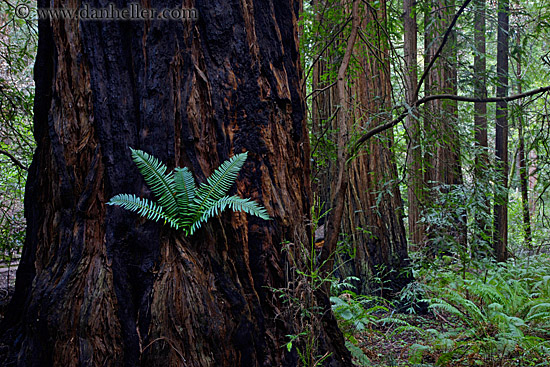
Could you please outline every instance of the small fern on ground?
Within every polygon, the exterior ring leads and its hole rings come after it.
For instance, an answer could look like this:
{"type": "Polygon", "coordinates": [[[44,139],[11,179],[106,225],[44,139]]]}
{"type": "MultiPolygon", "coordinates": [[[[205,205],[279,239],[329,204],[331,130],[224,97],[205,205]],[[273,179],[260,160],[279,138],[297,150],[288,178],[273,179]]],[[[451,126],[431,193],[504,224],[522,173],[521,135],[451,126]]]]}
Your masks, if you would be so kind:
{"type": "Polygon", "coordinates": [[[191,235],[205,222],[228,208],[254,215],[266,220],[270,219],[265,209],[254,201],[236,196],[226,196],[237,178],[238,174],[247,158],[247,153],[238,154],[221,164],[208,179],[197,187],[194,178],[187,167],[177,168],[172,172],[167,172],[167,167],[156,158],[143,151],[130,148],[132,152],[133,159],[151,190],[157,199],[158,203],[130,194],[120,194],[113,197],[107,204],[120,206],[128,210],[133,211],[148,219],[156,221],[162,220],[173,228],[180,229],[187,235],[191,235]]]}
{"type": "Polygon", "coordinates": [[[547,360],[550,355],[550,290],[548,286],[550,269],[550,259],[543,257],[536,260],[517,260],[491,266],[484,272],[473,271],[467,272],[464,278],[457,275],[458,271],[450,266],[447,270],[431,273],[430,290],[431,298],[427,299],[433,312],[439,320],[451,327],[447,333],[434,331],[430,345],[416,349],[415,353],[411,353],[411,362],[418,363],[423,360],[421,356],[428,350],[437,357],[436,361],[438,365],[501,365],[505,359],[507,365],[538,365],[547,360]]]}

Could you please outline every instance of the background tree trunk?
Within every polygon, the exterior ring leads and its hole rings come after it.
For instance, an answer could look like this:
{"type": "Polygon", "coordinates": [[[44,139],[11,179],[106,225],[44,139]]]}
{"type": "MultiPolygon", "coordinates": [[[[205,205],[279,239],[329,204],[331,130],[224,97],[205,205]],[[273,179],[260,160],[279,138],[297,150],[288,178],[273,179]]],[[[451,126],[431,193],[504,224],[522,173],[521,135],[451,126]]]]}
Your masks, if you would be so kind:
{"type": "MultiPolygon", "coordinates": [[[[349,165],[348,197],[342,222],[342,232],[350,235],[346,240],[351,249],[355,253],[355,257],[343,265],[341,272],[342,277],[353,275],[361,279],[358,290],[362,294],[371,294],[376,291],[377,295],[390,298],[412,280],[411,275],[407,268],[409,264],[405,228],[403,222],[403,205],[398,186],[396,164],[391,150],[393,143],[393,134],[391,129],[370,139],[349,165]]],[[[359,66],[350,77],[349,90],[353,119],[348,119],[348,129],[370,129],[391,119],[390,109],[391,101],[391,90],[387,32],[386,1],[361,5],[361,41],[355,49],[355,56],[359,62],[359,66]]]]}
{"type": "MultiPolygon", "coordinates": [[[[508,199],[508,112],[507,102],[503,101],[496,103],[496,133],[495,137],[496,155],[496,167],[497,171],[500,176],[500,186],[503,188],[495,193],[495,201],[494,212],[495,218],[493,238],[493,246],[495,258],[499,261],[505,261],[508,257],[507,247],[508,225],[507,211],[508,199]]],[[[508,83],[509,17],[509,4],[508,0],[499,0],[498,5],[497,60],[497,84],[496,97],[508,96],[508,83]]]]}
{"type": "MultiPolygon", "coordinates": [[[[336,117],[338,100],[334,80],[328,76],[332,73],[336,75],[338,67],[338,47],[342,42],[342,36],[338,35],[330,39],[333,43],[327,46],[323,53],[319,55],[318,59],[313,66],[312,81],[313,96],[311,100],[312,110],[312,154],[314,158],[312,186],[317,199],[316,208],[322,214],[327,211],[330,205],[330,184],[337,173],[333,155],[332,143],[336,141],[336,117]]],[[[336,2],[323,0],[313,0],[315,18],[318,23],[318,27],[329,34],[335,29],[339,28],[340,24],[334,24],[334,20],[329,16],[340,4],[336,2]]],[[[319,226],[325,225],[326,215],[318,221],[319,226]]],[[[320,232],[324,232],[324,226],[320,232]]]]}
{"type": "MultiPolygon", "coordinates": [[[[478,206],[476,222],[477,228],[474,232],[474,247],[473,254],[479,254],[483,243],[490,242],[491,235],[490,202],[487,198],[486,192],[490,185],[486,174],[489,167],[488,144],[487,104],[483,102],[474,102],[475,143],[476,151],[474,172],[475,178],[476,202],[479,202],[478,206]]],[[[478,98],[487,98],[487,92],[486,47],[486,0],[474,0],[474,41],[475,45],[474,66],[474,96],[478,98]]]]}
{"type": "MultiPolygon", "coordinates": [[[[378,296],[391,297],[411,280],[411,275],[406,268],[408,264],[407,242],[403,222],[402,202],[397,183],[397,173],[394,158],[391,149],[393,137],[390,131],[371,139],[357,157],[344,165],[346,182],[341,186],[336,186],[340,161],[332,162],[332,167],[315,176],[319,179],[319,197],[327,202],[331,211],[328,218],[329,224],[338,208],[342,210],[342,219],[332,231],[327,228],[325,244],[330,243],[333,234],[345,233],[350,235],[344,239],[349,251],[339,254],[336,259],[337,273],[342,279],[352,275],[359,279],[356,291],[362,294],[370,294],[375,290],[379,290],[378,296]],[[384,282],[384,288],[380,289],[380,281],[384,282]],[[331,187],[329,195],[324,190],[331,187]],[[345,195],[345,203],[340,195],[345,195]],[[335,205],[336,201],[343,206],[335,205]]],[[[314,79],[313,90],[325,89],[315,97],[313,116],[324,116],[327,131],[338,131],[339,136],[344,131],[355,131],[359,128],[372,128],[390,118],[389,111],[391,92],[389,69],[388,40],[385,32],[386,22],[386,2],[358,4],[359,19],[358,34],[352,52],[354,63],[350,65],[341,83],[331,87],[330,80],[322,84],[320,80],[325,79],[331,67],[321,59],[314,67],[319,82],[314,79]],[[341,97],[335,96],[336,91],[343,92],[341,97]],[[335,114],[340,117],[336,119],[332,118],[335,114]]],[[[337,51],[338,43],[328,46],[322,59],[328,60],[337,51]]],[[[349,148],[338,140],[340,153],[349,148]]],[[[331,255],[325,246],[323,253],[326,259],[331,255]]],[[[314,119],[314,126],[324,119],[319,117],[314,119]]],[[[344,8],[349,15],[353,9],[344,8]]],[[[346,153],[340,159],[346,160],[346,153]]]]}
{"type": "MultiPolygon", "coordinates": [[[[425,186],[432,189],[439,187],[441,193],[446,194],[454,186],[462,184],[462,177],[460,157],[460,139],[456,124],[458,116],[458,109],[457,102],[452,100],[435,100],[426,103],[426,116],[424,122],[426,144],[424,164],[425,164],[425,186]]],[[[439,57],[428,72],[425,84],[425,95],[444,94],[457,95],[457,76],[456,31],[452,28],[448,39],[439,57]]],[[[426,66],[433,59],[455,14],[455,0],[438,0],[431,2],[432,6],[425,15],[425,60],[426,66]]],[[[465,210],[455,203],[448,208],[453,224],[442,228],[432,224],[428,236],[432,239],[438,239],[438,243],[447,243],[453,241],[464,246],[466,242],[465,210]],[[440,241],[443,236],[447,237],[445,241],[440,241]]],[[[425,205],[428,209],[435,201],[438,196],[432,193],[426,201],[425,205]]],[[[431,251],[437,252],[447,250],[431,242],[431,251]]]]}
{"type": "MultiPolygon", "coordinates": [[[[420,120],[418,114],[406,116],[405,125],[407,129],[408,143],[407,155],[408,181],[408,218],[409,236],[412,247],[424,242],[425,232],[425,225],[420,221],[421,217],[421,204],[423,201],[424,189],[423,184],[421,134],[420,120]]],[[[406,102],[410,105],[415,102],[418,97],[415,93],[418,84],[417,69],[417,28],[416,5],[414,0],[404,0],[403,4],[404,12],[404,33],[404,40],[405,84],[406,102]]]]}
{"type": "MultiPolygon", "coordinates": [[[[528,173],[527,171],[528,163],[526,159],[524,126],[525,122],[524,113],[522,106],[522,101],[520,100],[517,105],[518,107],[517,114],[518,138],[519,142],[518,153],[518,161],[521,193],[522,197],[522,211],[523,221],[524,237],[525,243],[530,250],[532,246],[532,239],[530,213],[528,187],[528,173]]],[[[516,71],[517,91],[518,95],[522,93],[522,61],[521,52],[518,52],[517,57],[517,67],[516,71]]],[[[516,28],[516,45],[520,50],[520,30],[516,28]]]]}
{"type": "MultiPolygon", "coordinates": [[[[309,149],[301,90],[296,21],[301,4],[297,1],[230,2],[209,0],[183,4],[198,9],[199,21],[96,21],[56,20],[39,22],[39,49],[36,64],[35,137],[38,145],[29,174],[25,203],[28,231],[17,279],[16,292],[1,331],[12,342],[10,359],[23,366],[297,366],[297,351],[286,352],[287,335],[299,333],[299,320],[284,316],[285,308],[272,289],[288,286],[282,249],[283,241],[309,241],[307,223],[310,208],[309,149]],[[189,238],[116,207],[106,207],[105,202],[116,193],[150,194],[131,159],[129,146],[147,151],[172,167],[188,166],[200,182],[229,156],[246,150],[250,153],[235,190],[264,204],[274,221],[265,221],[239,213],[226,213],[189,238]]],[[[350,366],[351,362],[326,297],[322,294],[317,305],[324,311],[318,338],[318,354],[328,353],[327,366],[350,366]]],[[[181,7],[181,3],[171,2],[161,7],[181,7]]],[[[38,7],[47,7],[49,2],[39,1],[38,7]]]]}

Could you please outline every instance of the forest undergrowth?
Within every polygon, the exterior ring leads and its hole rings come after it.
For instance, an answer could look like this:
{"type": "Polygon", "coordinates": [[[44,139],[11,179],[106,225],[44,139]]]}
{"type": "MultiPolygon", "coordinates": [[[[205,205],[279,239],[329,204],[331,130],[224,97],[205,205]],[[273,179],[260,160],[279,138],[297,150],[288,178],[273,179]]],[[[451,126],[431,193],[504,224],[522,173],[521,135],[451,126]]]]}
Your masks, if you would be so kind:
{"type": "MultiPolygon", "coordinates": [[[[375,297],[358,295],[348,290],[340,291],[338,296],[332,297],[333,308],[356,364],[362,366],[550,366],[550,255],[542,255],[511,259],[503,264],[486,263],[483,270],[473,269],[464,272],[461,266],[448,257],[434,261],[431,266],[418,267],[415,272],[415,281],[402,291],[398,299],[394,303],[375,297]]],[[[343,288],[341,283],[336,288],[343,288]]]]}

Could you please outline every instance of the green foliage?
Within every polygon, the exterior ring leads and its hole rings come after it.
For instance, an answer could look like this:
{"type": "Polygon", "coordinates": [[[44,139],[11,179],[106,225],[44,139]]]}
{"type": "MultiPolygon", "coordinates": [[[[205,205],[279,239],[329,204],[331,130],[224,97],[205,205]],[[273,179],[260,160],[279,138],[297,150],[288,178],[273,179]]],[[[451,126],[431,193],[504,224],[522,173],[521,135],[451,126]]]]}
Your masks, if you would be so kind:
{"type": "Polygon", "coordinates": [[[378,322],[379,318],[377,315],[381,313],[388,312],[388,308],[374,303],[372,297],[360,296],[350,291],[346,291],[338,297],[331,296],[332,308],[336,316],[343,321],[343,324],[347,327],[351,327],[358,331],[362,331],[378,322]]]}
{"type": "Polygon", "coordinates": [[[430,284],[428,292],[431,296],[427,300],[436,317],[448,325],[448,331],[426,330],[429,335],[428,344],[415,347],[409,362],[418,363],[428,356],[435,358],[437,365],[453,366],[460,365],[501,365],[503,359],[516,362],[518,366],[533,365],[544,362],[550,354],[550,275],[550,258],[545,256],[536,260],[528,259],[491,266],[484,272],[473,271],[467,272],[465,278],[457,277],[457,267],[449,266],[442,270],[425,273],[430,284]]]}
{"type": "MultiPolygon", "coordinates": [[[[346,346],[351,353],[356,363],[362,366],[369,366],[373,365],[365,353],[360,347],[359,337],[364,334],[375,334],[382,338],[384,343],[391,343],[391,339],[397,335],[406,332],[417,333],[417,328],[413,326],[399,316],[394,316],[394,311],[391,303],[381,297],[360,295],[348,290],[346,290],[337,297],[335,296],[331,297],[332,309],[337,319],[346,339],[346,346]],[[386,329],[386,332],[381,332],[382,329],[386,329]]],[[[392,355],[387,354],[384,359],[391,359],[392,355]]],[[[339,289],[338,284],[332,289],[339,289]]],[[[378,353],[379,357],[385,353],[378,353]]]]}
{"type": "MultiPolygon", "coordinates": [[[[34,86],[32,80],[32,67],[37,46],[36,24],[17,18],[14,13],[15,7],[9,2],[0,2],[0,11],[2,15],[0,19],[0,197],[0,260],[11,261],[19,252],[25,237],[25,220],[23,214],[23,204],[24,190],[27,174],[26,168],[29,167],[35,145],[32,133],[32,110],[34,95],[34,86]]],[[[17,5],[27,4],[32,9],[36,5],[26,1],[20,1],[17,5]]]]}
{"type": "Polygon", "coordinates": [[[227,196],[228,192],[234,183],[247,157],[247,153],[238,154],[221,164],[208,179],[197,187],[190,171],[186,168],[177,168],[172,172],[167,173],[167,167],[157,159],[145,152],[131,148],[133,159],[151,190],[158,200],[158,204],[152,201],[129,194],[120,194],[113,197],[107,204],[120,206],[128,210],[136,212],[142,216],[155,221],[162,220],[173,228],[180,229],[187,235],[192,235],[204,223],[210,218],[216,216],[227,208],[257,216],[266,220],[270,219],[264,207],[249,199],[244,199],[237,196],[227,196]]]}

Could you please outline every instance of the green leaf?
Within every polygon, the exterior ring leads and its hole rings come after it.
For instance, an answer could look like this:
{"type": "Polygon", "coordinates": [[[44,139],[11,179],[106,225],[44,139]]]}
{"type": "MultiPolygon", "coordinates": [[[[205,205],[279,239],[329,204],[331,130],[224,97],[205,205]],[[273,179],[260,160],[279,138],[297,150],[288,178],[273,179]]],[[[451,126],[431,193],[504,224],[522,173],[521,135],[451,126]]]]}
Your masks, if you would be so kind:
{"type": "Polygon", "coordinates": [[[138,197],[134,195],[126,194],[120,194],[113,197],[107,204],[120,206],[128,210],[133,211],[148,219],[156,221],[163,220],[171,225],[171,227],[178,229],[179,227],[178,223],[172,218],[164,213],[161,207],[155,203],[146,199],[138,197]]]}
{"type": "Polygon", "coordinates": [[[247,152],[234,156],[220,165],[208,179],[206,183],[201,184],[198,188],[196,201],[198,205],[197,214],[201,215],[207,203],[214,202],[223,198],[227,193],[236,180],[239,173],[247,158],[247,152]]]}
{"type": "Polygon", "coordinates": [[[134,161],[138,167],[145,180],[145,181],[156,197],[160,206],[164,209],[169,216],[176,217],[178,212],[178,208],[176,198],[176,185],[173,177],[173,173],[166,174],[167,168],[164,164],[154,157],[140,150],[130,148],[132,152],[132,156],[134,161]]]}
{"type": "Polygon", "coordinates": [[[108,204],[113,205],[119,205],[129,210],[134,211],[145,217],[156,221],[161,219],[175,228],[181,228],[186,235],[193,234],[204,222],[228,208],[254,215],[266,220],[270,219],[266,209],[254,201],[236,196],[225,196],[235,181],[247,157],[247,153],[238,154],[224,163],[197,189],[192,173],[185,167],[176,169],[171,173],[166,173],[167,167],[154,157],[142,151],[130,148],[134,160],[148,185],[158,199],[158,204],[138,197],[134,195],[123,194],[113,197],[108,204]]]}
{"type": "Polygon", "coordinates": [[[261,218],[265,220],[270,220],[270,218],[265,208],[264,208],[255,202],[249,199],[244,199],[237,196],[226,196],[216,201],[210,200],[206,201],[203,208],[201,217],[193,223],[190,232],[192,233],[199,228],[202,223],[224,211],[228,207],[234,211],[241,211],[261,218]]]}
{"type": "Polygon", "coordinates": [[[191,173],[187,167],[179,168],[179,167],[174,170],[174,177],[179,218],[183,227],[191,227],[196,208],[192,205],[196,192],[196,187],[194,179],[191,173]]]}

